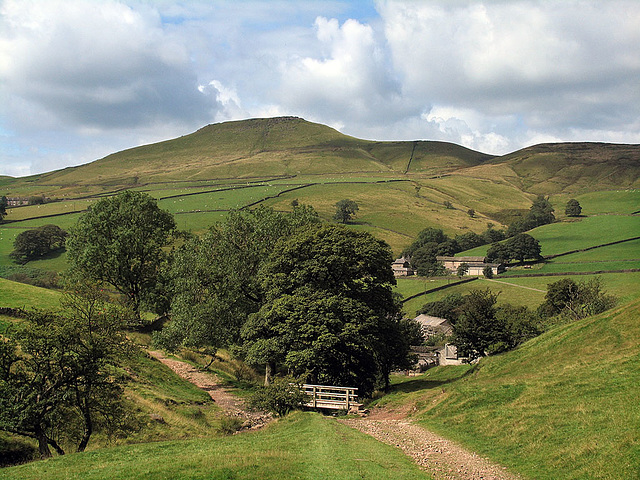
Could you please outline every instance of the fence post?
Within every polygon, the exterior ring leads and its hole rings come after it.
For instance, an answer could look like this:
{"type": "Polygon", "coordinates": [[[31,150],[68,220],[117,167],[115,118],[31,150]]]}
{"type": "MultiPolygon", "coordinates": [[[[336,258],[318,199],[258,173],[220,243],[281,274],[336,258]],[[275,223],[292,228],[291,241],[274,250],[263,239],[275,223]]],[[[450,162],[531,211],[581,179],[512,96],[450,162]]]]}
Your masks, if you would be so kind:
{"type": "Polygon", "coordinates": [[[313,390],[313,408],[316,408],[317,398],[316,392],[316,388],[314,385],[313,390]]]}

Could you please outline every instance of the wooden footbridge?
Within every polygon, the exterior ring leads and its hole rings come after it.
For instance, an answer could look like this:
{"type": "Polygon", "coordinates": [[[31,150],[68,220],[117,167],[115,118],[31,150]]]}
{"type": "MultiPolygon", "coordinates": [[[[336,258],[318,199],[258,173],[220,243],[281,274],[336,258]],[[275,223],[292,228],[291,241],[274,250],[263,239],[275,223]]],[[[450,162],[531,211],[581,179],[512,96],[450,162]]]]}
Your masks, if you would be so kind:
{"type": "Polygon", "coordinates": [[[301,386],[303,391],[307,396],[308,400],[305,406],[312,408],[326,409],[347,410],[358,409],[363,405],[358,402],[357,388],[353,387],[346,387],[305,384],[301,386]]]}

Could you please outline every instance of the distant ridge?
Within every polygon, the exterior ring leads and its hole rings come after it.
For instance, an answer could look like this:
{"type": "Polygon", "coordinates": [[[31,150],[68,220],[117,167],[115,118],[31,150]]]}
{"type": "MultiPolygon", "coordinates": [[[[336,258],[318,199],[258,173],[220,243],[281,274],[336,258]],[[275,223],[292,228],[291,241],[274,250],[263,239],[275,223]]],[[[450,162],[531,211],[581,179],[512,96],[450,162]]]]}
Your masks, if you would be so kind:
{"type": "Polygon", "coordinates": [[[407,178],[449,174],[453,173],[498,179],[503,178],[529,193],[553,193],[590,189],[597,185],[597,189],[640,186],[640,146],[597,143],[561,143],[536,145],[499,157],[484,154],[452,143],[433,141],[368,141],[345,135],[330,127],[295,117],[275,117],[233,121],[208,125],[190,134],[174,139],[124,150],[87,164],[20,179],[3,178],[3,184],[18,187],[22,185],[61,186],[100,185],[125,188],[153,182],[196,181],[224,178],[239,179],[261,177],[320,175],[369,175],[402,176],[407,178]]]}

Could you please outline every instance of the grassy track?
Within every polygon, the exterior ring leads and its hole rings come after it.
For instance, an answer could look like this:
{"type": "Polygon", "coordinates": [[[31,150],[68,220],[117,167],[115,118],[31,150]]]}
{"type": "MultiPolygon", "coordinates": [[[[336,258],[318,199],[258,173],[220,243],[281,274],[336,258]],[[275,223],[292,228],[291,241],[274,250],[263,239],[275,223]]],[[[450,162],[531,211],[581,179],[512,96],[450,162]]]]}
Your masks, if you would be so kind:
{"type": "Polygon", "coordinates": [[[332,419],[309,413],[296,413],[260,431],[229,437],[145,444],[108,449],[82,454],[76,454],[40,462],[4,469],[0,478],[14,479],[37,478],[41,480],[98,480],[119,478],[152,480],[159,479],[185,480],[208,479],[254,479],[258,480],[315,479],[372,479],[391,478],[401,480],[425,479],[430,478],[399,451],[339,423],[332,419]]]}

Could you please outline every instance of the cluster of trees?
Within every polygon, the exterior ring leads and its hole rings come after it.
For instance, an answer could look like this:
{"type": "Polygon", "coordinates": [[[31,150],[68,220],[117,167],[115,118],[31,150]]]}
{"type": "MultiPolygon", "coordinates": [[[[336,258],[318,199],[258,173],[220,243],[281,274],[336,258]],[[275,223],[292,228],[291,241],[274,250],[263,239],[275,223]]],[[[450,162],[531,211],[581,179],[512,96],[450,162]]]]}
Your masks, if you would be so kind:
{"type": "Polygon", "coordinates": [[[70,232],[67,246],[72,272],[92,281],[111,285],[126,298],[128,306],[139,320],[141,308],[154,308],[158,312],[171,311],[172,321],[154,338],[158,345],[170,349],[186,346],[202,348],[214,355],[217,348],[228,347],[252,364],[264,366],[267,380],[276,372],[287,371],[308,381],[357,386],[363,395],[388,386],[389,374],[393,368],[406,368],[410,363],[409,346],[420,333],[417,324],[402,318],[399,303],[393,293],[392,255],[388,245],[367,233],[353,231],[339,225],[321,224],[316,212],[310,206],[296,205],[291,213],[281,213],[268,208],[234,212],[201,237],[185,236],[184,244],[168,255],[165,248],[176,229],[170,214],[159,209],[155,200],[143,193],[128,191],[96,203],[70,232]]]}
{"type": "Polygon", "coordinates": [[[563,315],[573,319],[580,319],[591,315],[595,315],[615,306],[617,301],[615,297],[607,294],[603,290],[602,282],[600,278],[596,278],[581,282],[569,278],[565,278],[553,283],[549,284],[545,298],[545,302],[539,306],[538,312],[543,316],[563,315]]]}
{"type": "Polygon", "coordinates": [[[14,241],[14,249],[10,256],[18,263],[23,264],[42,257],[48,254],[65,248],[65,242],[68,235],[66,231],[55,225],[49,224],[34,229],[26,230],[17,235],[14,241]]]}
{"type": "Polygon", "coordinates": [[[122,330],[122,316],[116,307],[105,302],[96,288],[80,287],[80,291],[68,295],[63,303],[65,309],[57,314],[33,311],[13,334],[0,339],[0,430],[35,439],[42,458],[51,456],[51,447],[59,454],[65,454],[65,445],[74,444],[77,451],[84,451],[94,431],[102,431],[113,434],[130,430],[135,425],[123,399],[123,382],[116,369],[119,360],[128,354],[131,348],[122,330]]]}
{"type": "Polygon", "coordinates": [[[541,248],[538,241],[530,235],[523,233],[519,233],[502,243],[495,243],[487,250],[487,259],[489,262],[506,263],[516,260],[522,263],[527,259],[538,260],[541,258],[541,248]]]}
{"type": "Polygon", "coordinates": [[[507,237],[511,237],[517,234],[530,230],[539,226],[555,222],[554,209],[548,199],[541,195],[534,200],[534,201],[524,218],[512,222],[509,226],[506,233],[507,237]]]}

